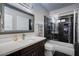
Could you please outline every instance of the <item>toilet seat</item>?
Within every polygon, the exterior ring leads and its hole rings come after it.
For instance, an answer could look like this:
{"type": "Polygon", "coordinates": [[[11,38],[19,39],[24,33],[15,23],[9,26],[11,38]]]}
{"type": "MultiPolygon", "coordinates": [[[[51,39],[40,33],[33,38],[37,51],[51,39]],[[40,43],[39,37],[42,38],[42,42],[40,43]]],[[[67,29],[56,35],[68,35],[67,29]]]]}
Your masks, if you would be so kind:
{"type": "Polygon", "coordinates": [[[54,50],[54,45],[53,45],[50,43],[46,42],[45,45],[45,49],[48,50],[52,50],[50,51],[54,50]]]}

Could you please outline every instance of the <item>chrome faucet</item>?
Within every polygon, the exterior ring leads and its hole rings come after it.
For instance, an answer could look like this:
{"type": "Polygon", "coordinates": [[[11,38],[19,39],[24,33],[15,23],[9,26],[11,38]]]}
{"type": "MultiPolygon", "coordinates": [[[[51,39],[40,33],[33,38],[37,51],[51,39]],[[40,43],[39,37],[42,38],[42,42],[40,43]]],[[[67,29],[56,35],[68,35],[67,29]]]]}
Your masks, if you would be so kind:
{"type": "Polygon", "coordinates": [[[22,39],[25,40],[26,33],[25,35],[23,32],[22,39]]]}

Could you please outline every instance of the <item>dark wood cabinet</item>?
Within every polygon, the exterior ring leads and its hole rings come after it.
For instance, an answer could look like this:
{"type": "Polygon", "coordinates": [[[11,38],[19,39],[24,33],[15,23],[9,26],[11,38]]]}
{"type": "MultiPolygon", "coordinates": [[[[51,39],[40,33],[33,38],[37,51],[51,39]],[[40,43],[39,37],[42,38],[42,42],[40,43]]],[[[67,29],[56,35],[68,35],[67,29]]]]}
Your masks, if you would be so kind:
{"type": "Polygon", "coordinates": [[[44,46],[45,40],[38,42],[30,46],[24,48],[20,50],[8,55],[9,56],[44,56],[44,46]]]}

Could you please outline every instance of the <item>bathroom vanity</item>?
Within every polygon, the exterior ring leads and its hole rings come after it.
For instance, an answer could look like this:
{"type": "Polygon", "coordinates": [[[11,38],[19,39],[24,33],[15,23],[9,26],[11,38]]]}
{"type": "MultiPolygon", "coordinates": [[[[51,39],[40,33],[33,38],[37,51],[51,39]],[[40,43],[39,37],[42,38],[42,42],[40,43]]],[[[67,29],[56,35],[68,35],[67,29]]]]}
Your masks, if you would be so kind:
{"type": "Polygon", "coordinates": [[[24,48],[18,51],[12,53],[7,56],[44,56],[44,40],[36,43],[34,43],[34,44],[24,48]]]}
{"type": "Polygon", "coordinates": [[[5,56],[3,55],[12,56],[44,56],[44,48],[45,38],[41,37],[31,37],[34,39],[29,38],[31,39],[28,39],[20,41],[14,41],[1,44],[0,45],[0,55],[5,56]]]}

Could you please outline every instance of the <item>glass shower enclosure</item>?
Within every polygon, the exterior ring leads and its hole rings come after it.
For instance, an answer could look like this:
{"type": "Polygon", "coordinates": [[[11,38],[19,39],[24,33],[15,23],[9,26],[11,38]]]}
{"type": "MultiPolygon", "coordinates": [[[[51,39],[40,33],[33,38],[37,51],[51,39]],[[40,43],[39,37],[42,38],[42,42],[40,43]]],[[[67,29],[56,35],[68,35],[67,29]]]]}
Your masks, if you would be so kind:
{"type": "Polygon", "coordinates": [[[62,42],[66,43],[75,44],[76,41],[77,43],[77,29],[78,25],[77,27],[78,23],[77,21],[78,15],[78,11],[77,10],[73,10],[71,11],[60,13],[56,16],[52,18],[52,23],[53,23],[55,24],[51,26],[53,26],[52,35],[53,33],[53,40],[62,42]],[[56,37],[58,38],[55,38],[56,37]]]}

